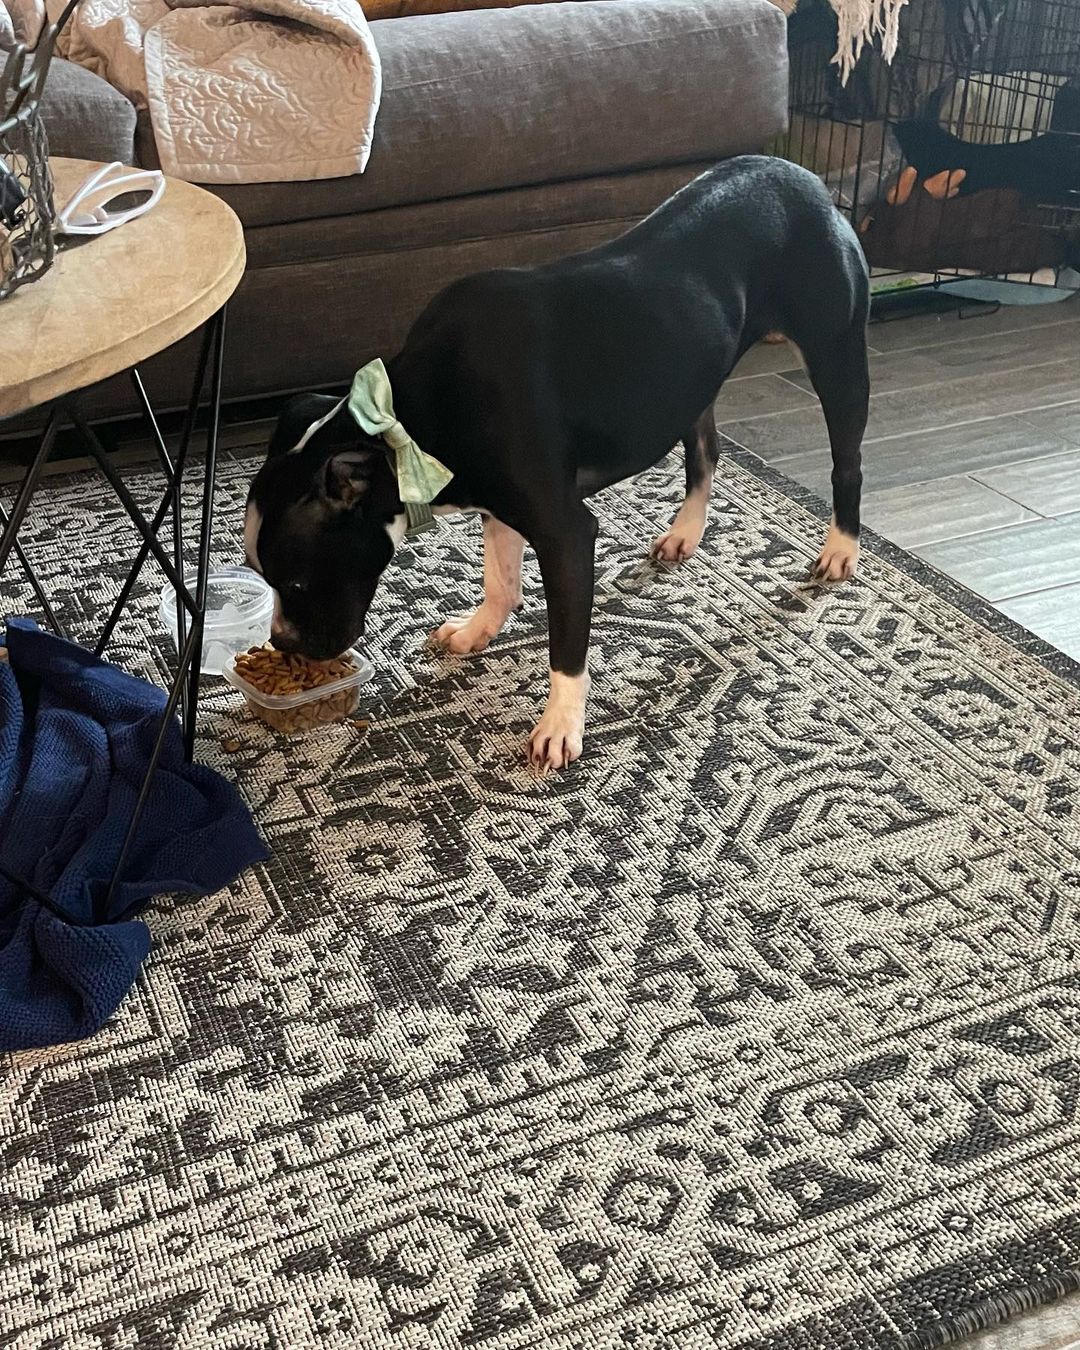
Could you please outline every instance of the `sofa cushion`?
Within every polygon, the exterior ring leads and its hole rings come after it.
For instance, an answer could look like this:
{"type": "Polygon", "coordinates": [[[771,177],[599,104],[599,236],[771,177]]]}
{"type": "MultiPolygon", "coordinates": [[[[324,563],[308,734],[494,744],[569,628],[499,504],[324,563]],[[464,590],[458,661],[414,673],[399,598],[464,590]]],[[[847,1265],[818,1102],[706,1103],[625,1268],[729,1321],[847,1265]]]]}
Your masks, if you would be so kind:
{"type": "Polygon", "coordinates": [[[245,237],[248,269],[281,268],[314,261],[333,261],[339,266],[342,293],[351,291],[351,271],[358,258],[407,254],[447,246],[466,244],[490,249],[495,257],[510,239],[535,233],[555,237],[562,230],[569,236],[581,227],[607,226],[611,237],[636,223],[696,175],[713,166],[712,161],[544,184],[339,216],[289,222],[248,229],[245,237]]]}
{"type": "Polygon", "coordinates": [[[333,216],[520,186],[720,157],[760,149],[783,128],[788,93],[785,18],[771,0],[583,0],[562,3],[383,20],[372,25],[383,63],[383,94],[369,166],[363,176],[310,182],[216,188],[250,226],[333,216]]]}
{"type": "Polygon", "coordinates": [[[40,107],[52,155],[130,164],[135,162],[134,142],[136,123],[136,110],[130,101],[99,76],[80,66],[59,58],[54,58],[49,69],[40,107]]]}

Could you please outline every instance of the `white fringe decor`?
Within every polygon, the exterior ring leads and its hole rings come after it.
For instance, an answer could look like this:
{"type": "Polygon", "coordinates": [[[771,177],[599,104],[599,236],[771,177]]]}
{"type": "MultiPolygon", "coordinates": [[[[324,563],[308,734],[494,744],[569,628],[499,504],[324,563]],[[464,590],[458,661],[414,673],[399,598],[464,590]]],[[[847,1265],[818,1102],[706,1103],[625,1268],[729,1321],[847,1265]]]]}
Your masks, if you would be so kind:
{"type": "Polygon", "coordinates": [[[900,13],[909,0],[828,0],[838,19],[838,46],[832,62],[839,66],[841,84],[846,83],[866,44],[880,37],[882,54],[886,64],[891,63],[898,46],[900,13]]]}

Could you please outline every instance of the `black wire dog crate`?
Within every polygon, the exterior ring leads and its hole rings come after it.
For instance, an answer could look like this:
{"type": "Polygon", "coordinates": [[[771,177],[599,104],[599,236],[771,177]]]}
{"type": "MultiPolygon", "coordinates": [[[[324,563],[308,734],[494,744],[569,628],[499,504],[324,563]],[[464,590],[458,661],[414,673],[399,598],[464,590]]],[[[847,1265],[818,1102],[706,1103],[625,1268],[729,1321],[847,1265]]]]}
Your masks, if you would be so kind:
{"type": "Polygon", "coordinates": [[[1080,0],[912,0],[900,9],[897,51],[888,63],[878,42],[867,44],[843,83],[836,63],[838,22],[829,0],[802,0],[789,22],[791,73],[790,126],[776,152],[818,172],[858,231],[879,285],[937,285],[974,276],[1080,288],[1080,0]]]}

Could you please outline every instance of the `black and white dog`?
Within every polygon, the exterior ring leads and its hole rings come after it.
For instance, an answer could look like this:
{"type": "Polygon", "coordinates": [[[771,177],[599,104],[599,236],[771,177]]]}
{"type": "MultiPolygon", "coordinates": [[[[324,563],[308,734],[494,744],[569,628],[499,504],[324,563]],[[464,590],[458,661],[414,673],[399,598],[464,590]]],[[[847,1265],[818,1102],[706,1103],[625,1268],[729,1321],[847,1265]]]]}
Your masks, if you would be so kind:
{"type": "MultiPolygon", "coordinates": [[[[692,556],[701,539],[720,446],[711,408],[721,385],[744,352],[769,331],[781,331],[799,348],[826,418],[832,453],[833,520],[813,574],[835,581],[851,576],[858,554],[861,454],[869,391],[865,332],[869,290],[866,266],[855,235],[814,175],[779,158],[735,157],[702,175],[615,242],[540,267],[490,271],[453,283],[434,299],[412,328],[401,353],[387,363],[396,415],[414,441],[455,475],[434,501],[436,514],[474,508],[484,516],[484,599],[468,621],[443,623],[433,641],[455,654],[483,651],[521,602],[521,563],[526,542],[537,554],[547,603],[551,683],[546,708],[529,741],[529,758],[544,770],[564,767],[582,753],[597,521],[584,502],[592,493],[657,464],[681,438],[686,452],[686,496],[669,530],[653,543],[652,556],[675,563],[692,556]]],[[[406,519],[387,446],[359,430],[345,403],[328,396],[302,395],[286,406],[251,490],[244,529],[248,559],[278,593],[273,643],[318,659],[337,655],[361,635],[376,586],[404,533],[406,519]]]]}

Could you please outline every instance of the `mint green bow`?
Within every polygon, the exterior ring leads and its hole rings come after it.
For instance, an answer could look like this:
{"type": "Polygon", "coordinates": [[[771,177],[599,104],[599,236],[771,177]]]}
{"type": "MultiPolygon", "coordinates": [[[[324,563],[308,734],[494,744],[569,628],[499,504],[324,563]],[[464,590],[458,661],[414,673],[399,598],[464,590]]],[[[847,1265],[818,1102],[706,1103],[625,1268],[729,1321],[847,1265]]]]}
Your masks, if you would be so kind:
{"type": "Polygon", "coordinates": [[[377,358],[355,373],[348,402],[349,411],[360,427],[369,435],[381,436],[393,452],[399,495],[404,505],[430,503],[453,478],[452,472],[418,446],[395,416],[390,381],[382,360],[377,358]]]}

